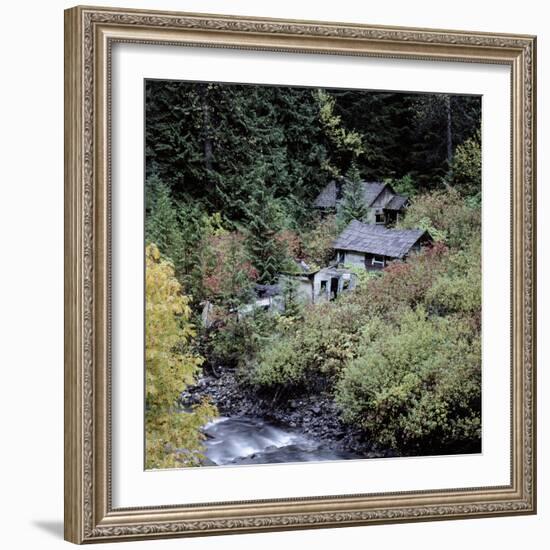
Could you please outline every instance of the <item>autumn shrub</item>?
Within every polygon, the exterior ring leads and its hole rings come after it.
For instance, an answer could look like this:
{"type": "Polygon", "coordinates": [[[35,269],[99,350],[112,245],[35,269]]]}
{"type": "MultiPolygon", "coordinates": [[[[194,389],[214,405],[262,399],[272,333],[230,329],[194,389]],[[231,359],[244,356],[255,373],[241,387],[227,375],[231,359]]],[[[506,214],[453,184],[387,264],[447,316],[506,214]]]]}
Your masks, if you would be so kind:
{"type": "Polygon", "coordinates": [[[366,285],[360,286],[357,291],[355,300],[363,304],[364,308],[370,312],[371,316],[380,316],[385,318],[398,319],[403,311],[424,303],[427,294],[438,277],[446,271],[449,259],[449,249],[442,243],[435,244],[409,256],[407,261],[393,261],[384,270],[381,276],[370,278],[366,285]]]}
{"type": "Polygon", "coordinates": [[[181,294],[181,286],[175,276],[173,265],[162,258],[156,245],[148,245],[146,249],[146,321],[145,344],[146,386],[145,404],[146,446],[146,467],[150,469],[199,465],[203,457],[203,435],[200,428],[216,414],[215,408],[205,401],[188,411],[179,410],[176,403],[179,395],[186,385],[194,383],[204,359],[190,349],[196,331],[189,320],[191,315],[188,297],[181,294]]]}
{"type": "Polygon", "coordinates": [[[336,386],[335,398],[345,421],[362,429],[373,442],[399,452],[420,453],[460,452],[479,449],[481,422],[481,352],[479,336],[466,324],[454,319],[431,317],[422,307],[405,313],[397,325],[373,319],[364,327],[358,355],[346,368],[336,386]]]}
{"type": "Polygon", "coordinates": [[[302,246],[305,259],[307,262],[323,266],[329,263],[335,254],[332,245],[338,234],[338,230],[336,222],[336,218],[333,214],[328,216],[318,220],[310,230],[304,233],[302,246]]]}
{"type": "Polygon", "coordinates": [[[252,284],[258,276],[258,272],[253,266],[249,258],[245,245],[245,236],[240,232],[219,231],[205,238],[201,270],[203,279],[202,283],[206,297],[211,300],[223,304],[230,310],[237,307],[241,303],[250,299],[252,291],[252,284]]]}

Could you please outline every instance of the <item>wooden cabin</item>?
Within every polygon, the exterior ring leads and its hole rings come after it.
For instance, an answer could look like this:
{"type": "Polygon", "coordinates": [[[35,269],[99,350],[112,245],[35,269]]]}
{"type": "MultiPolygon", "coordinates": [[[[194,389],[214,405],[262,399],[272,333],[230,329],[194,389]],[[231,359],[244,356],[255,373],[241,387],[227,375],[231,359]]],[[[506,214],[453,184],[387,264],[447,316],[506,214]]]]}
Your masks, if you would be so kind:
{"type": "Polygon", "coordinates": [[[418,229],[394,229],[374,224],[368,224],[353,220],[338,237],[333,245],[335,251],[337,264],[359,266],[371,271],[381,270],[391,261],[399,259],[403,261],[411,252],[419,251],[422,247],[434,241],[426,230],[418,229]]]}
{"type": "MultiPolygon", "coordinates": [[[[368,216],[365,221],[370,224],[383,225],[391,225],[397,222],[404,213],[409,203],[408,197],[395,193],[390,184],[379,182],[367,182],[362,182],[364,193],[365,204],[368,208],[368,216]]],[[[344,179],[330,181],[316,198],[313,204],[315,208],[326,214],[336,212],[337,207],[343,196],[344,179]]]]}

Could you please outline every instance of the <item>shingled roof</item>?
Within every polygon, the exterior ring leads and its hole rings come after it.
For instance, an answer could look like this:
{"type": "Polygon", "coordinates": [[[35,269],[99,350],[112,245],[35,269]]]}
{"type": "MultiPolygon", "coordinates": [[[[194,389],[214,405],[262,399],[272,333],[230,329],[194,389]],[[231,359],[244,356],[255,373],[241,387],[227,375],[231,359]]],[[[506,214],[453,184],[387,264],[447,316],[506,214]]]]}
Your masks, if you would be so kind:
{"type": "MultiPolygon", "coordinates": [[[[332,208],[336,207],[337,203],[340,199],[339,192],[339,185],[334,179],[325,186],[314,201],[314,206],[320,208],[332,208]]],[[[369,182],[363,181],[364,190],[364,194],[366,205],[369,206],[373,203],[382,191],[386,184],[379,182],[369,182]]]]}
{"type": "Polygon", "coordinates": [[[402,258],[409,253],[412,247],[425,235],[431,239],[428,233],[421,229],[408,230],[390,229],[379,225],[365,224],[353,219],[349,224],[335,241],[333,245],[333,249],[353,251],[395,258],[402,258]]]}
{"type": "Polygon", "coordinates": [[[384,207],[384,209],[390,210],[394,210],[398,211],[402,209],[408,201],[408,197],[401,195],[394,195],[396,196],[392,197],[384,207]]]}

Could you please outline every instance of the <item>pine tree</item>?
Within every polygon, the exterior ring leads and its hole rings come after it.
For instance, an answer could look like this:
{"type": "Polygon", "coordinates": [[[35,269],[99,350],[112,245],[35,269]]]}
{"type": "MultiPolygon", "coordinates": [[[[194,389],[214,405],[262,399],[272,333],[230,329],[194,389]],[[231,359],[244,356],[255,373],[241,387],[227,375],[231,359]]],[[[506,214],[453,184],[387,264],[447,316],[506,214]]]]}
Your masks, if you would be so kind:
{"type": "Polygon", "coordinates": [[[352,164],[343,187],[343,196],[341,201],[338,206],[337,217],[338,228],[342,229],[349,224],[351,220],[365,221],[368,214],[368,207],[365,200],[364,193],[364,187],[357,166],[352,164]]]}
{"type": "Polygon", "coordinates": [[[226,307],[228,311],[232,311],[241,303],[249,302],[253,282],[257,277],[257,272],[249,259],[245,244],[245,236],[238,231],[210,235],[206,240],[202,266],[203,286],[207,298],[226,307]]]}

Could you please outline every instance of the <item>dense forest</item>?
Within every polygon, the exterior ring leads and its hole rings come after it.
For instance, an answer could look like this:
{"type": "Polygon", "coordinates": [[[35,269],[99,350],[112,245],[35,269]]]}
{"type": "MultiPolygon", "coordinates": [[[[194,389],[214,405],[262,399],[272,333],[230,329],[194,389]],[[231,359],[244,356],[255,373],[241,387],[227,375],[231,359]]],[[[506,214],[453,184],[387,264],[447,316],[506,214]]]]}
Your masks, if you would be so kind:
{"type": "Polygon", "coordinates": [[[481,102],[479,97],[163,81],[146,81],[146,371],[147,467],[204,465],[204,425],[233,405],[203,391],[190,407],[178,397],[214,373],[239,390],[240,397],[283,409],[297,399],[328,400],[342,425],[370,442],[369,448],[391,449],[397,455],[479,451],[481,422],[480,404],[481,242],[481,102]],[[238,309],[251,302],[256,286],[278,283],[280,273],[292,273],[298,260],[314,267],[327,265],[333,257],[332,242],[351,219],[364,219],[363,197],[353,186],[362,180],[388,182],[411,203],[397,227],[426,229],[435,244],[405,261],[395,261],[378,274],[358,273],[359,284],[353,292],[321,305],[300,304],[292,284],[284,283],[284,313],[257,311],[243,317],[238,309]],[[311,203],[329,181],[343,177],[346,183],[342,202],[335,213],[321,215],[311,203]],[[204,323],[205,306],[210,309],[210,323],[204,323]]]}

